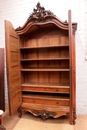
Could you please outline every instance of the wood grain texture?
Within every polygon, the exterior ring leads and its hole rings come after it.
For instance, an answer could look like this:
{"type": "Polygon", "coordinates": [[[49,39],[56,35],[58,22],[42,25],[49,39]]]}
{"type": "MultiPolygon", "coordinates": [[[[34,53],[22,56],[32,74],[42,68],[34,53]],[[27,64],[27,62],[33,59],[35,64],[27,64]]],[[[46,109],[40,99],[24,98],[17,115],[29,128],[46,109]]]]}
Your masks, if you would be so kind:
{"type": "Polygon", "coordinates": [[[10,115],[14,114],[16,110],[17,110],[21,103],[21,95],[20,80],[20,64],[19,60],[20,62],[19,55],[19,49],[18,36],[13,27],[11,23],[7,21],[5,21],[5,30],[6,34],[5,32],[6,36],[5,34],[6,42],[6,64],[7,76],[8,88],[9,102],[9,106],[10,112],[9,110],[10,115]]]}

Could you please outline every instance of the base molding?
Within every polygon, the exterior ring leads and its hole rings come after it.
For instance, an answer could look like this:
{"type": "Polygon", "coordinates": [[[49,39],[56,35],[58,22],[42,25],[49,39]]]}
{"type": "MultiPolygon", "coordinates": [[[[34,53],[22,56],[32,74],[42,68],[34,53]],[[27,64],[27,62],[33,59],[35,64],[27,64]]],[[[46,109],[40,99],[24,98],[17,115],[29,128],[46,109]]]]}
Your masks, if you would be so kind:
{"type": "Polygon", "coordinates": [[[41,116],[43,120],[44,120],[50,117],[55,118],[57,118],[61,116],[66,116],[70,115],[66,113],[69,113],[69,107],[64,107],[60,106],[62,107],[58,106],[46,105],[46,106],[41,104],[37,104],[27,103],[23,103],[22,105],[18,110],[19,115],[21,118],[22,114],[22,111],[26,111],[29,112],[35,116],[41,116]]]}
{"type": "Polygon", "coordinates": [[[22,117],[22,112],[25,111],[26,111],[34,115],[35,116],[40,116],[43,120],[47,120],[45,119],[52,117],[53,118],[57,118],[63,116],[65,116],[69,118],[70,120],[70,124],[73,125],[75,124],[76,114],[76,109],[73,109],[73,118],[71,118],[69,107],[59,106],[46,105],[46,106],[41,104],[37,104],[27,103],[23,103],[21,107],[20,106],[18,110],[19,116],[20,117],[22,117]]]}

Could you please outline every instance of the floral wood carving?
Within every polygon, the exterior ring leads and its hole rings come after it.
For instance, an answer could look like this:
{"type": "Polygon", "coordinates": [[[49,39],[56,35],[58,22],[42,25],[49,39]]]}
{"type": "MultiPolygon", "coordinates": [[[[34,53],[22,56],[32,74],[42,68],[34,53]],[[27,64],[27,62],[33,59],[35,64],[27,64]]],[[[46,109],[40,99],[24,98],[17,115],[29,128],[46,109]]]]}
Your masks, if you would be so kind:
{"type": "Polygon", "coordinates": [[[50,117],[53,117],[57,114],[54,112],[43,110],[33,110],[33,113],[37,115],[37,116],[41,116],[43,120],[44,120],[50,117]]]}
{"type": "Polygon", "coordinates": [[[41,22],[39,21],[43,21],[48,18],[46,17],[48,16],[54,16],[54,14],[49,10],[50,11],[46,11],[44,7],[41,7],[39,1],[36,6],[36,9],[33,9],[33,13],[31,14],[30,15],[28,19],[29,20],[37,21],[41,22]]]}

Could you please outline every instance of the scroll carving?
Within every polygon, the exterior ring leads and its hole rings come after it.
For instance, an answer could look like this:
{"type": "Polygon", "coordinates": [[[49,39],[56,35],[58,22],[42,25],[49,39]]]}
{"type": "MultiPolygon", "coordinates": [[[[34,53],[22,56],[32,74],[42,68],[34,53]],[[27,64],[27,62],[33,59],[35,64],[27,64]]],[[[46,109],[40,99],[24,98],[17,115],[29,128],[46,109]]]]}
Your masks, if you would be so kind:
{"type": "Polygon", "coordinates": [[[74,108],[73,113],[73,124],[75,124],[76,114],[76,110],[74,108]]]}
{"type": "Polygon", "coordinates": [[[57,114],[54,112],[43,110],[33,110],[33,113],[38,116],[41,116],[43,120],[44,120],[50,117],[53,117],[57,114]]]}
{"type": "Polygon", "coordinates": [[[72,31],[75,37],[75,33],[77,29],[77,23],[72,25],[73,29],[72,31]]]}
{"type": "Polygon", "coordinates": [[[2,125],[0,125],[0,130],[6,130],[6,128],[2,125]]]}
{"type": "Polygon", "coordinates": [[[31,13],[28,19],[29,20],[35,21],[39,21],[40,22],[45,20],[46,18],[47,20],[47,16],[53,16],[54,14],[49,10],[50,11],[46,11],[44,7],[41,7],[39,1],[36,6],[36,9],[33,9],[33,13],[31,13]]]}

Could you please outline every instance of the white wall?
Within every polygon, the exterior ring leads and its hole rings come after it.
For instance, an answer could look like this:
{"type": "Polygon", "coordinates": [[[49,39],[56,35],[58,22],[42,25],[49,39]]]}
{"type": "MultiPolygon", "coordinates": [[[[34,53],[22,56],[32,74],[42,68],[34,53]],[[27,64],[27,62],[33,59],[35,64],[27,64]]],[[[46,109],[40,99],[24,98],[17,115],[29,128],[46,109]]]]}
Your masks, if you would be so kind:
{"type": "MultiPolygon", "coordinates": [[[[50,0],[40,0],[41,6],[44,6],[46,10],[50,10],[51,11],[63,21],[67,20],[68,22],[68,10],[71,9],[72,11],[72,21],[78,23],[78,26],[76,34],[76,96],[77,110],[77,114],[87,114],[87,60],[86,62],[85,57],[87,46],[87,25],[87,8],[86,10],[87,5],[87,1],[85,0],[60,0],[54,0],[56,1],[50,0]]],[[[13,24],[14,28],[16,28],[23,25],[29,16],[30,13],[33,12],[33,8],[35,8],[38,1],[39,0],[0,0],[0,47],[4,47],[5,49],[5,39],[4,24],[4,20],[8,20],[9,21],[13,24]]],[[[6,77],[6,73],[5,76],[5,90],[6,108],[8,105],[7,86],[6,77]]]]}

